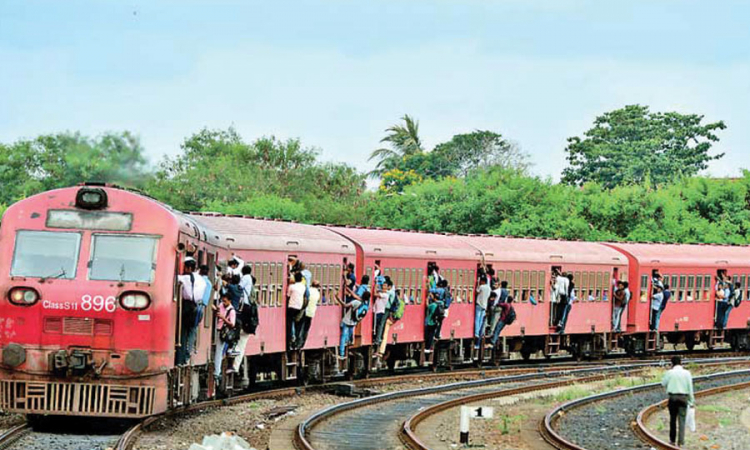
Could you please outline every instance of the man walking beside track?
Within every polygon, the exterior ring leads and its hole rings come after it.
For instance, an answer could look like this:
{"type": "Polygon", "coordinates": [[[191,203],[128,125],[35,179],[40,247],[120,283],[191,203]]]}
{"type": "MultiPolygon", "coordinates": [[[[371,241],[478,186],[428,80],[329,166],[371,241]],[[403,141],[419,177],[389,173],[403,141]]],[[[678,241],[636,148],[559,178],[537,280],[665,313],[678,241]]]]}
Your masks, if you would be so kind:
{"type": "Polygon", "coordinates": [[[673,368],[666,372],[662,381],[662,386],[664,386],[668,395],[668,407],[670,418],[670,443],[675,446],[677,430],[677,423],[679,420],[679,438],[677,441],[680,447],[684,446],[685,430],[685,425],[688,406],[694,406],[695,401],[694,394],[692,376],[690,372],[681,366],[681,356],[673,356],[671,360],[673,368]]]}

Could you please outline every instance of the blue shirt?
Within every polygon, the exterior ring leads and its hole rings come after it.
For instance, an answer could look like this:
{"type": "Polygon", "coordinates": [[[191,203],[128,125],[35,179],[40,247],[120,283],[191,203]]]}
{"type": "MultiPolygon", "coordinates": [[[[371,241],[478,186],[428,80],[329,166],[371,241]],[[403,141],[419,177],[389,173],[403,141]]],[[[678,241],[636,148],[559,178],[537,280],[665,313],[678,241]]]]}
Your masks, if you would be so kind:
{"type": "Polygon", "coordinates": [[[355,293],[361,299],[363,295],[365,292],[369,292],[369,286],[367,285],[359,285],[355,293]]]}
{"type": "Polygon", "coordinates": [[[202,302],[203,306],[208,306],[210,302],[211,292],[212,294],[211,282],[210,278],[206,275],[203,275],[203,279],[205,280],[206,284],[206,288],[203,295],[202,302]]]}

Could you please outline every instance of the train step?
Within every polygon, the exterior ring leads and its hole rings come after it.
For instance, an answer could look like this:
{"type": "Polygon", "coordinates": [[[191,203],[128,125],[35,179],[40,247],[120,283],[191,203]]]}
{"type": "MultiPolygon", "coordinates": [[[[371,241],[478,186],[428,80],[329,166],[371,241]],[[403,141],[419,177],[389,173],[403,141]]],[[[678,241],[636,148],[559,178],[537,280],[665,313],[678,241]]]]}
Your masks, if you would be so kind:
{"type": "Polygon", "coordinates": [[[721,345],[725,343],[725,334],[724,330],[712,330],[710,336],[709,345],[711,349],[717,346],[721,345]]]}

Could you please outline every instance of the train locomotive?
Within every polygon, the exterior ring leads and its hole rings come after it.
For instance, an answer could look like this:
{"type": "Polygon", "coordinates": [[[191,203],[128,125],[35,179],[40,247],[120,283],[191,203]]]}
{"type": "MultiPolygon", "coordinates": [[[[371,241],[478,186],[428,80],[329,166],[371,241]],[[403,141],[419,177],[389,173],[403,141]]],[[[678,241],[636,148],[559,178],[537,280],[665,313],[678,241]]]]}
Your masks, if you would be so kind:
{"type": "Polygon", "coordinates": [[[566,352],[578,357],[596,357],[613,352],[646,353],[659,351],[665,343],[685,343],[689,350],[701,342],[712,348],[727,342],[736,350],[750,348],[750,248],[742,246],[605,243],[485,236],[467,236],[399,230],[314,225],[211,213],[183,213],[139,193],[109,185],[88,184],[41,193],[11,205],[2,217],[0,237],[0,409],[26,414],[140,418],[160,413],[220,394],[230,395],[259,381],[306,382],[330,379],[343,368],[349,378],[404,366],[451,367],[467,364],[496,363],[516,352],[526,359],[537,352],[550,357],[566,352]],[[218,285],[220,273],[232,256],[239,256],[254,270],[260,323],[245,351],[241,373],[225,375],[218,386],[211,375],[216,334],[213,313],[208,309],[198,329],[196,347],[188,365],[175,365],[175,353],[182,346],[180,289],[176,280],[188,255],[210,268],[209,276],[218,285]],[[387,330],[387,355],[381,359],[373,347],[373,309],[358,324],[344,363],[337,360],[342,308],[336,300],[343,292],[342,270],[354,262],[357,280],[367,273],[374,285],[376,269],[391,278],[406,304],[403,317],[387,330]],[[491,268],[516,299],[517,320],[503,330],[501,346],[495,351],[473,346],[475,295],[479,272],[491,268]],[[290,258],[303,261],[321,285],[322,297],[304,348],[290,352],[286,340],[286,292],[290,258]],[[425,349],[424,318],[427,301],[427,269],[438,265],[454,297],[434,352],[425,349]],[[574,274],[576,297],[565,332],[560,334],[551,323],[550,279],[553,269],[574,274]],[[741,284],[745,299],[732,311],[726,329],[714,328],[717,303],[714,285],[719,270],[741,284]],[[649,330],[651,275],[658,270],[675,292],[657,330],[649,330]],[[622,332],[611,329],[613,282],[627,279],[633,296],[624,315],[622,332]]]}

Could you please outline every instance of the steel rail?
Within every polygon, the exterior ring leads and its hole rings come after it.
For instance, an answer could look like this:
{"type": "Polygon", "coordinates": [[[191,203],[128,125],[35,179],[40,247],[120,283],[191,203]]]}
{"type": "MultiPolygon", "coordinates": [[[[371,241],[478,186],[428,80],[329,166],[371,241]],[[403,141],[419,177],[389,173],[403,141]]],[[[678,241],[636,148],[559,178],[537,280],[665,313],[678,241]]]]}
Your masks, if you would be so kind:
{"type": "MultiPolygon", "coordinates": [[[[526,386],[513,389],[477,394],[450,400],[445,402],[430,406],[416,413],[406,420],[402,426],[401,437],[402,442],[409,448],[415,450],[427,450],[430,448],[426,444],[422,442],[418,436],[416,429],[418,425],[429,417],[444,411],[464,404],[471,403],[487,399],[511,396],[529,392],[546,390],[569,384],[571,381],[559,381],[538,385],[526,386]]],[[[599,375],[575,380],[575,383],[585,383],[602,380],[617,374],[610,374],[608,375],[599,375]]],[[[727,363],[713,361],[705,365],[726,365],[727,363]]],[[[628,375],[632,375],[643,370],[640,369],[631,371],[628,375]]],[[[745,360],[740,362],[731,362],[728,364],[744,364],[745,360]]]]}
{"type": "MultiPolygon", "coordinates": [[[[416,450],[429,450],[429,448],[417,435],[416,429],[419,424],[428,418],[443,411],[462,405],[492,398],[507,397],[526,393],[551,389],[571,384],[571,380],[564,380],[536,385],[524,386],[510,389],[471,395],[451,400],[430,406],[408,418],[403,424],[400,437],[402,441],[409,449],[416,450]]],[[[603,380],[621,374],[620,372],[617,373],[595,375],[574,380],[575,383],[588,383],[603,380]]],[[[626,373],[629,375],[645,370],[641,368],[626,373]]]]}
{"type": "MultiPolygon", "coordinates": [[[[606,399],[613,398],[632,393],[650,390],[661,387],[661,383],[651,383],[649,384],[615,390],[589,396],[567,402],[555,408],[546,414],[540,423],[540,432],[542,436],[549,444],[558,449],[563,450],[587,450],[574,443],[567,440],[554,429],[557,422],[566,412],[582,407],[587,404],[606,399]]],[[[693,381],[702,381],[715,379],[728,378],[738,375],[746,374],[750,374],[750,370],[746,369],[695,377],[693,381]]]]}
{"type": "MultiPolygon", "coordinates": [[[[681,448],[664,441],[651,432],[645,424],[652,415],[665,408],[668,403],[668,399],[663,401],[653,404],[641,410],[632,426],[635,433],[646,443],[658,450],[678,450],[681,448]]],[[[750,382],[744,382],[736,384],[721,386],[700,391],[695,393],[695,397],[707,397],[737,389],[745,389],[750,387],[750,382]]]]}
{"type": "Polygon", "coordinates": [[[4,449],[8,448],[19,439],[32,430],[31,428],[27,423],[23,423],[10,428],[0,435],[0,449],[4,450],[4,449]]]}
{"type": "Polygon", "coordinates": [[[509,382],[533,380],[548,377],[557,377],[606,371],[613,372],[643,368],[659,365],[659,362],[643,362],[627,365],[607,365],[582,369],[553,371],[522,375],[508,376],[452,383],[444,385],[392,392],[364,398],[345,403],[330,406],[315,413],[300,423],[294,435],[294,444],[298,450],[316,450],[306,437],[316,424],[332,416],[351,410],[383,402],[414,396],[419,396],[449,391],[455,389],[461,389],[473,387],[478,387],[509,382]]]}

